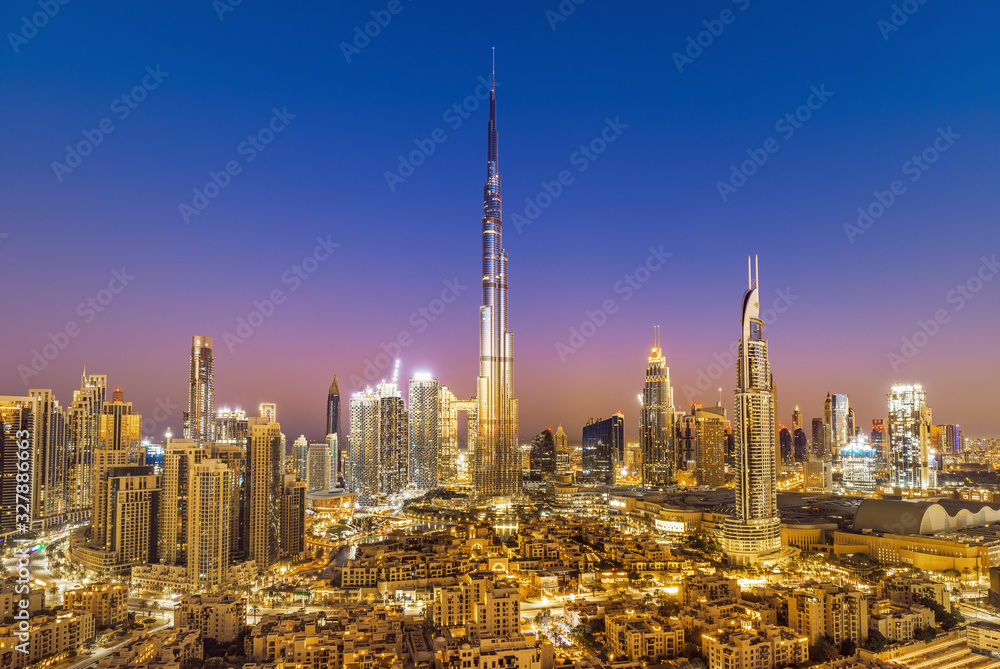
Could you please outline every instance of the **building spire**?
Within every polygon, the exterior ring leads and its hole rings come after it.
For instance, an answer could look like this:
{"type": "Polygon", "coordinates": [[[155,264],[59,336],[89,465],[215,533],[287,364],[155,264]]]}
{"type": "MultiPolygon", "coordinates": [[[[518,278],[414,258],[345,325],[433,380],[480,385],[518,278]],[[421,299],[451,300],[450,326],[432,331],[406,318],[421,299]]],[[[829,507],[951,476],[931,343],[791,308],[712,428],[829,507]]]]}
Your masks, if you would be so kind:
{"type": "Polygon", "coordinates": [[[491,86],[491,90],[495,91],[495,47],[492,47],[492,71],[491,86]]]}

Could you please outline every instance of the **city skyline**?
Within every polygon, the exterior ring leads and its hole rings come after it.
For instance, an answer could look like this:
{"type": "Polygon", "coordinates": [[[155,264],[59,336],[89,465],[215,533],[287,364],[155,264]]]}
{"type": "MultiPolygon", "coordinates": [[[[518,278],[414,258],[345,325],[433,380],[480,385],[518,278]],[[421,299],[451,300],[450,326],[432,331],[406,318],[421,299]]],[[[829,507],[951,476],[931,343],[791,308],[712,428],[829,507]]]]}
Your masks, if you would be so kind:
{"type": "Polygon", "coordinates": [[[553,26],[540,8],[515,6],[496,23],[480,21],[483,9],[406,9],[349,62],[340,48],[369,9],[326,9],[344,29],[321,47],[308,16],[292,9],[277,17],[244,5],[222,22],[178,7],[137,14],[61,15],[14,54],[4,81],[15,94],[33,98],[10,119],[26,131],[11,139],[1,252],[5,277],[44,276],[35,292],[8,296],[10,312],[34,315],[12,331],[0,376],[8,396],[48,387],[68,407],[84,364],[123,389],[142,415],[176,405],[154,428],[182,434],[184,343],[197,333],[215,339],[216,407],[280,404],[282,431],[318,442],[319,391],[338,373],[345,396],[362,389],[351,378],[375,385],[392,371],[374,360],[398,341],[404,377],[427,370],[461,397],[474,396],[476,244],[468,222],[476,209],[488,80],[488,45],[497,45],[504,107],[508,245],[517,258],[509,329],[518,333],[520,440],[561,423],[575,444],[588,416],[624,412],[627,441],[638,440],[638,404],[650,326],[658,325],[680,412],[693,400],[713,405],[720,386],[729,408],[736,371],[712,367],[730,351],[733,314],[724,301],[746,253],[760,253],[777,318],[767,318],[782,422],[798,404],[806,424],[821,415],[826,392],[847,393],[863,427],[886,416],[885,391],[896,383],[920,383],[941,424],[960,423],[968,436],[997,434],[990,365],[981,364],[997,319],[989,261],[1000,238],[988,215],[996,203],[988,168],[996,93],[981,83],[997,57],[972,36],[962,54],[927,38],[957,19],[931,5],[886,39],[877,26],[886,9],[856,4],[843,11],[801,7],[769,29],[772,11],[750,6],[688,65],[673,58],[716,17],[703,9],[650,8],[654,20],[625,32],[605,8],[583,7],[553,26]],[[178,210],[230,158],[243,136],[261,127],[282,128],[267,147],[187,224],[178,210]],[[115,54],[93,53],[68,70],[58,51],[83,46],[84,35],[115,35],[136,20],[148,30],[142,41],[124,40],[115,54]],[[106,112],[117,127],[71,173],[53,174],[52,162],[66,162],[64,146],[82,140],[106,112]],[[279,35],[301,33],[301,44],[269,66],[238,31],[265,27],[279,35]],[[907,190],[858,237],[843,229],[900,175],[907,190]],[[733,193],[717,187],[772,134],[781,147],[733,193]],[[174,110],[191,108],[213,83],[233,82],[235,98],[209,97],[215,107],[204,124],[172,120],[174,110]],[[273,75],[320,47],[331,51],[329,78],[310,66],[289,80],[273,75]],[[385,180],[440,127],[445,136],[402,183],[385,180]],[[589,54],[581,45],[600,29],[635,46],[629,54],[589,54]],[[167,50],[172,32],[157,25],[178,19],[201,38],[189,55],[167,50]],[[27,88],[21,75],[52,86],[79,73],[82,85],[57,101],[27,88]],[[145,80],[144,100],[124,119],[106,103],[145,80]],[[935,145],[941,157],[913,183],[901,166],[935,145]],[[803,105],[811,118],[787,138],[774,122],[803,105]],[[415,35],[437,35],[462,62],[412,44],[415,35]],[[781,31],[789,45],[747,50],[766,30],[781,31]],[[373,248],[388,271],[360,281],[373,248]],[[435,221],[416,230],[394,224],[415,214],[435,221]],[[706,296],[691,318],[682,299],[691,291],[706,296]],[[794,20],[818,27],[813,39],[787,30],[794,20]],[[339,104],[346,93],[375,111],[367,115],[339,104]],[[605,380],[601,397],[581,391],[594,376],[605,380]],[[856,327],[823,325],[831,310],[856,327]],[[742,72],[771,72],[734,83],[732,63],[742,72]],[[223,46],[249,59],[238,66],[221,55],[223,46]],[[980,293],[952,292],[978,276],[980,293]],[[31,360],[49,344],[59,349],[53,359],[31,360]],[[601,154],[574,153],[600,137],[601,154]],[[514,42],[512,23],[525,26],[527,40],[514,42]],[[58,345],[71,320],[81,331],[58,345]],[[615,292],[628,275],[640,288],[615,292]],[[281,304],[265,305],[275,289],[284,291],[281,304]],[[844,58],[843,34],[858,45],[844,58]],[[574,182],[554,186],[565,167],[574,182]],[[330,339],[346,321],[360,326],[330,339]],[[599,313],[606,300],[614,300],[614,313],[599,313]],[[949,75],[924,72],[932,62],[949,75]],[[920,67],[921,78],[896,76],[920,67]],[[241,68],[261,74],[250,84],[241,68]],[[922,255],[946,260],[913,264],[922,255]],[[783,58],[797,47],[798,63],[783,58]]]}

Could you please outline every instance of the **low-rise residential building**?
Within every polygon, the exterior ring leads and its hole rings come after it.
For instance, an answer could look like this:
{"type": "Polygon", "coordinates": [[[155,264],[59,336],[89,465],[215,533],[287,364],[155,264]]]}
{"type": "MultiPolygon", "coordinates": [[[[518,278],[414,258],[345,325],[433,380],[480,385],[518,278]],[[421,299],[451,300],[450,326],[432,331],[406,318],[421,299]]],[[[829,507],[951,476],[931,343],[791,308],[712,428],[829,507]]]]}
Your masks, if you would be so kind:
{"type": "Polygon", "coordinates": [[[64,608],[71,610],[88,611],[94,616],[94,621],[97,628],[112,627],[125,622],[128,617],[127,605],[128,589],[124,584],[106,582],[102,582],[74,588],[65,592],[64,603],[64,608]]]}
{"type": "Polygon", "coordinates": [[[16,635],[20,630],[18,624],[0,626],[0,646],[3,650],[0,655],[5,663],[9,660],[12,664],[3,664],[5,669],[13,669],[34,664],[46,659],[55,659],[76,649],[95,635],[94,617],[90,612],[76,611],[61,611],[52,615],[34,615],[30,617],[27,644],[28,654],[18,650],[14,647],[22,643],[16,635]],[[8,656],[7,650],[14,650],[8,656]]]}
{"type": "Polygon", "coordinates": [[[681,601],[683,605],[687,606],[700,601],[711,601],[723,599],[740,599],[740,589],[737,581],[717,574],[709,575],[702,572],[684,578],[681,585],[681,601]]]}
{"type": "Polygon", "coordinates": [[[299,665],[299,669],[329,669],[365,663],[379,657],[389,660],[402,658],[404,616],[402,610],[381,605],[334,608],[328,611],[323,619],[316,613],[297,612],[266,615],[259,624],[253,627],[245,640],[245,653],[252,662],[299,665]]]}
{"type": "Polygon", "coordinates": [[[927,598],[936,602],[947,610],[951,609],[948,584],[931,580],[925,577],[914,578],[897,576],[888,578],[879,582],[877,590],[879,599],[889,599],[894,603],[908,606],[921,603],[922,598],[927,598]]]}
{"type": "Polygon", "coordinates": [[[773,669],[807,661],[809,642],[808,638],[787,627],[765,626],[758,631],[748,631],[744,630],[728,631],[720,630],[703,634],[702,639],[702,652],[707,661],[709,669],[773,669]]]}
{"type": "Polygon", "coordinates": [[[858,590],[830,585],[816,585],[810,589],[794,591],[785,597],[788,603],[788,620],[789,626],[808,638],[811,645],[816,645],[822,636],[829,636],[838,645],[847,638],[859,646],[867,637],[869,625],[868,616],[868,602],[865,595],[858,590]]]}
{"type": "Polygon", "coordinates": [[[1000,658],[1000,625],[994,623],[977,621],[967,625],[966,630],[966,636],[968,647],[975,652],[981,654],[990,656],[996,658],[1000,658]]]}
{"type": "Polygon", "coordinates": [[[512,582],[498,580],[490,573],[465,574],[458,585],[446,588],[435,588],[433,602],[427,606],[427,617],[436,625],[457,631],[464,627],[465,634],[471,637],[504,637],[520,633],[520,605],[519,588],[512,582]]]}
{"type": "Polygon", "coordinates": [[[174,628],[189,627],[200,631],[203,639],[210,639],[220,643],[232,643],[246,630],[246,599],[230,594],[221,595],[190,595],[183,597],[174,607],[174,628]]]}
{"type": "Polygon", "coordinates": [[[189,660],[194,659],[199,660],[203,659],[203,644],[200,631],[190,628],[168,628],[152,633],[136,632],[131,640],[122,645],[100,660],[97,665],[98,669],[180,669],[189,660]]]}
{"type": "Polygon", "coordinates": [[[869,629],[879,631],[888,641],[908,641],[914,638],[915,633],[918,629],[931,628],[935,627],[935,616],[933,611],[926,607],[914,605],[909,607],[892,603],[891,600],[879,600],[872,605],[869,620],[869,629]]]}
{"type": "Polygon", "coordinates": [[[683,626],[677,618],[621,615],[605,618],[605,636],[607,644],[615,656],[628,658],[636,662],[645,657],[654,662],[661,660],[676,658],[684,647],[685,631],[683,626]]]}

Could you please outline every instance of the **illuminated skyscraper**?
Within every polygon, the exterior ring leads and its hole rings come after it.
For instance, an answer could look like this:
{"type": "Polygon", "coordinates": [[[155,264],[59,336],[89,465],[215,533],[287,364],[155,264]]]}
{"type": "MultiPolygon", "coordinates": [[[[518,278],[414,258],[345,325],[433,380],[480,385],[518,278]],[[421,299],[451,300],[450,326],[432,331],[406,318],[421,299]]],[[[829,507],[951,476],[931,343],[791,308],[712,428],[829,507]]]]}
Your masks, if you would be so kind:
{"type": "Polygon", "coordinates": [[[187,568],[189,581],[193,592],[219,590],[228,584],[232,542],[231,536],[233,511],[232,480],[233,474],[222,460],[215,459],[203,459],[194,461],[189,476],[188,513],[189,528],[187,568]]]}
{"type": "Polygon", "coordinates": [[[490,116],[488,126],[487,180],[484,189],[484,212],[482,222],[483,278],[483,301],[480,311],[480,370],[477,385],[477,435],[473,473],[474,495],[480,499],[517,497],[521,490],[521,460],[517,442],[518,426],[518,402],[513,397],[513,335],[507,328],[508,259],[502,241],[501,179],[498,167],[498,145],[495,84],[490,92],[490,116]]]}
{"type": "Polygon", "coordinates": [[[305,551],[304,534],[305,529],[304,525],[306,502],[306,482],[302,480],[297,480],[295,474],[286,474],[283,478],[282,494],[280,503],[281,507],[279,550],[282,557],[297,557],[305,551]]]}
{"type": "MultiPolygon", "coordinates": [[[[443,484],[450,484],[457,483],[459,477],[458,412],[455,406],[457,399],[453,392],[446,386],[440,386],[438,399],[439,412],[439,481],[443,484]]],[[[470,424],[476,424],[470,420],[470,424]]]]}
{"type": "Polygon", "coordinates": [[[124,402],[121,388],[115,388],[111,402],[105,401],[99,419],[98,442],[98,448],[125,452],[127,464],[145,465],[145,455],[141,447],[142,429],[142,416],[133,412],[132,402],[124,402]]]}
{"type": "Polygon", "coordinates": [[[884,419],[873,419],[870,437],[870,443],[873,449],[877,451],[879,456],[883,462],[888,463],[890,460],[889,445],[889,441],[887,437],[885,423],[884,419]]]}
{"type": "MultiPolygon", "coordinates": [[[[25,396],[0,396],[0,534],[14,532],[20,524],[16,522],[17,518],[17,482],[20,443],[25,443],[28,450],[34,442],[35,423],[34,418],[37,411],[35,398],[25,396]]],[[[31,451],[27,450],[26,454],[30,456],[31,451]]],[[[30,463],[30,457],[26,461],[30,463]]]]}
{"type": "Polygon", "coordinates": [[[570,463],[570,457],[568,445],[568,437],[560,424],[553,436],[555,447],[555,473],[559,475],[569,474],[571,470],[570,463]]]}
{"type": "Polygon", "coordinates": [[[654,341],[645,374],[645,383],[641,399],[641,406],[639,426],[642,457],[642,485],[654,487],[676,484],[676,475],[679,457],[676,450],[673,400],[668,368],[660,346],[659,327],[654,329],[654,341]]]}
{"type": "Polygon", "coordinates": [[[865,439],[855,439],[841,450],[841,461],[843,473],[843,484],[846,492],[869,494],[875,492],[876,484],[875,467],[878,454],[865,439]]]}
{"type": "Polygon", "coordinates": [[[263,572],[278,559],[279,550],[281,501],[283,481],[283,464],[280,425],[265,418],[249,418],[250,435],[248,439],[247,457],[249,494],[248,499],[248,535],[247,558],[256,561],[257,569],[263,572]]]}
{"type": "Polygon", "coordinates": [[[91,509],[93,458],[93,452],[97,445],[100,420],[100,416],[106,396],[107,382],[105,375],[87,375],[85,368],[81,379],[81,388],[73,392],[73,400],[68,412],[69,427],[68,444],[70,462],[67,485],[67,494],[70,513],[79,513],[81,519],[89,518],[91,509]]]}
{"type": "Polygon", "coordinates": [[[439,477],[438,470],[441,447],[440,402],[440,389],[438,381],[425,374],[420,374],[409,380],[409,417],[408,421],[409,441],[409,462],[408,483],[417,490],[426,491],[437,487],[439,477]]]}
{"type": "Polygon", "coordinates": [[[30,389],[28,395],[36,400],[35,411],[35,432],[32,444],[33,448],[31,506],[32,528],[37,529],[62,524],[66,519],[66,487],[69,462],[67,448],[67,426],[66,415],[51,391],[30,389]]]}
{"type": "Polygon", "coordinates": [[[901,488],[924,489],[931,487],[935,484],[929,466],[929,429],[931,418],[931,411],[926,402],[926,393],[920,385],[909,385],[895,384],[887,395],[888,403],[888,429],[890,449],[890,485],[901,488]]]}
{"type": "Polygon", "coordinates": [[[618,464],[624,462],[624,414],[616,413],[608,419],[590,419],[584,428],[582,436],[583,450],[582,454],[583,480],[593,483],[610,485],[614,483],[615,472],[618,464]]]}
{"type": "Polygon", "coordinates": [[[330,477],[331,469],[330,459],[331,455],[330,449],[326,443],[314,443],[307,446],[306,460],[302,470],[299,475],[300,479],[307,481],[307,492],[326,491],[332,489],[332,482],[330,477]]]}
{"type": "Polygon", "coordinates": [[[761,557],[781,549],[781,522],[777,511],[775,445],[775,424],[773,379],[770,371],[767,342],[763,338],[764,323],[759,314],[758,279],[750,277],[748,259],[748,288],[742,300],[742,332],[738,350],[734,429],[736,455],[735,516],[726,519],[724,526],[724,548],[731,563],[738,564],[754,563],[761,557]]]}
{"type": "Polygon", "coordinates": [[[293,443],[292,454],[293,466],[292,471],[297,474],[300,479],[305,480],[308,478],[307,473],[307,454],[309,446],[308,441],[304,435],[300,435],[293,443]]]}
{"type": "Polygon", "coordinates": [[[829,431],[828,455],[834,456],[853,438],[853,434],[849,434],[848,423],[848,416],[849,410],[847,394],[828,394],[824,406],[824,419],[829,431]]]}
{"type": "Polygon", "coordinates": [[[350,484],[351,491],[359,494],[358,502],[363,505],[374,505],[383,502],[389,497],[403,492],[407,479],[407,416],[403,406],[403,399],[395,383],[383,381],[374,389],[367,387],[365,391],[353,394],[350,400],[350,441],[352,470],[350,484]]]}
{"type": "Polygon", "coordinates": [[[337,450],[332,453],[334,472],[335,477],[343,474],[341,468],[343,465],[343,456],[340,452],[340,446],[341,442],[340,433],[340,397],[339,386],[336,374],[335,373],[328,391],[327,401],[326,422],[326,435],[336,435],[337,450]]]}
{"type": "Polygon", "coordinates": [[[246,439],[249,435],[249,424],[246,412],[240,409],[231,410],[224,409],[217,412],[215,423],[214,442],[241,445],[245,445],[246,439]]]}
{"type": "Polygon", "coordinates": [[[261,403],[258,408],[258,416],[272,422],[276,422],[276,404],[272,403],[261,403]]]}
{"type": "Polygon", "coordinates": [[[184,414],[184,437],[199,443],[212,442],[215,418],[214,393],[214,359],[211,336],[193,336],[190,360],[188,409],[184,414]]]}

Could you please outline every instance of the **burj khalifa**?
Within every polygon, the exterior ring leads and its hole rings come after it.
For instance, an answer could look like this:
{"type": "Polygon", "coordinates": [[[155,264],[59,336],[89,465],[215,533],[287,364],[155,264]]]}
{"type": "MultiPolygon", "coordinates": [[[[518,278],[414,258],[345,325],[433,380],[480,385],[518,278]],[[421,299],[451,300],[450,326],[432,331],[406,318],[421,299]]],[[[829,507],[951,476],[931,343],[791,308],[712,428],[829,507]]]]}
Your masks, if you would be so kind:
{"type": "Polygon", "coordinates": [[[507,328],[508,259],[502,241],[501,179],[498,167],[498,142],[496,113],[495,75],[494,71],[489,101],[487,176],[485,185],[482,226],[483,276],[483,301],[480,310],[480,359],[477,386],[477,429],[472,480],[476,499],[483,500],[502,498],[511,499],[519,495],[521,488],[521,463],[517,440],[518,414],[517,400],[513,398],[513,335],[507,328]]]}

